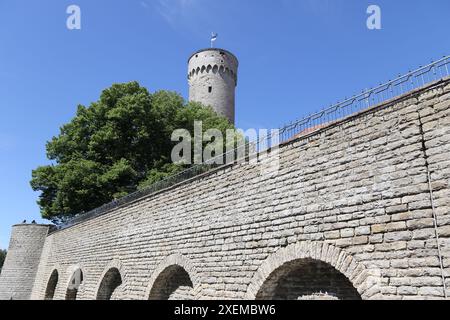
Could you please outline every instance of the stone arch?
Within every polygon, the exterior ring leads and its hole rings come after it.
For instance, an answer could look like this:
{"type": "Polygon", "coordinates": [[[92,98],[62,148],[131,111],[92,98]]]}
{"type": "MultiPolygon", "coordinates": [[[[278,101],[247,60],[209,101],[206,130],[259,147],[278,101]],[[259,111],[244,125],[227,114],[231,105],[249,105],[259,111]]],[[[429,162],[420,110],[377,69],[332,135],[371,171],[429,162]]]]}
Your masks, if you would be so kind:
{"type": "Polygon", "coordinates": [[[59,280],[59,273],[57,269],[55,267],[52,272],[47,282],[46,291],[45,290],[44,300],[53,300],[59,280]]]}
{"type": "Polygon", "coordinates": [[[218,65],[214,65],[213,70],[212,70],[214,74],[217,74],[219,69],[218,65]]]}
{"type": "Polygon", "coordinates": [[[118,300],[123,298],[124,292],[124,288],[126,285],[126,273],[121,262],[117,260],[115,260],[108,264],[101,276],[98,284],[95,291],[96,296],[95,297],[96,300],[118,300]]]}
{"type": "Polygon", "coordinates": [[[250,299],[286,299],[286,293],[284,298],[278,295],[277,288],[285,286],[288,277],[296,277],[289,280],[292,291],[291,299],[295,293],[299,293],[298,299],[337,299],[341,298],[348,299],[356,298],[369,299],[375,299],[380,292],[379,286],[380,282],[380,270],[375,268],[369,269],[345,251],[329,244],[320,242],[303,242],[280,249],[265,260],[255,273],[248,287],[246,297],[250,299]],[[318,282],[318,286],[312,286],[310,281],[315,279],[298,278],[310,275],[317,275],[317,271],[313,268],[318,268],[326,278],[318,282]],[[314,291],[323,286],[326,291],[331,285],[337,290],[331,295],[327,292],[314,291]],[[323,284],[327,278],[329,286],[323,284]],[[306,291],[305,287],[312,288],[306,291]]]}
{"type": "Polygon", "coordinates": [[[73,266],[69,268],[67,273],[68,275],[68,282],[67,282],[65,287],[67,288],[66,291],[65,299],[68,300],[76,300],[80,291],[81,291],[84,281],[85,276],[83,272],[81,267],[77,265],[78,266],[73,266]]]}
{"type": "Polygon", "coordinates": [[[194,266],[191,261],[179,254],[175,254],[168,257],[158,265],[152,274],[146,293],[146,298],[150,300],[190,300],[195,299],[200,289],[200,284],[198,275],[194,266]]]}
{"type": "Polygon", "coordinates": [[[210,73],[212,69],[212,66],[210,65],[208,65],[206,71],[208,73],[210,73]]]}

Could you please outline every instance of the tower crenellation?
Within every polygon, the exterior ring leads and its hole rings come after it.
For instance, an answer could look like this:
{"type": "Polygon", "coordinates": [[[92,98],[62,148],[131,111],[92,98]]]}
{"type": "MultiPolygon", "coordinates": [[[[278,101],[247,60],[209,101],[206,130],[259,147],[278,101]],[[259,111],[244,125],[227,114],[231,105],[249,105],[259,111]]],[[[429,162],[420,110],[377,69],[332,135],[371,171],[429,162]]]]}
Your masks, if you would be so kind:
{"type": "Polygon", "coordinates": [[[219,114],[228,118],[230,122],[234,124],[235,120],[235,89],[237,85],[238,66],[239,62],[235,55],[224,49],[211,48],[201,50],[196,52],[189,58],[188,65],[189,97],[189,101],[199,102],[205,105],[210,106],[219,114]]]}

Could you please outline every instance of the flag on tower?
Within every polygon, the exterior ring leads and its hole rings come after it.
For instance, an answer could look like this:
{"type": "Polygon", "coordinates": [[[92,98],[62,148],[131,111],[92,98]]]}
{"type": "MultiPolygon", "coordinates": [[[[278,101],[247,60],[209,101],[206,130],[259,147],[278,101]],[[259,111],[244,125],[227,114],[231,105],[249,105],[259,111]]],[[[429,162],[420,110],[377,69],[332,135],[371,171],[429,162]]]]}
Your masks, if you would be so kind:
{"type": "Polygon", "coordinates": [[[213,47],[214,42],[217,40],[218,34],[213,32],[211,35],[211,47],[213,47]]]}

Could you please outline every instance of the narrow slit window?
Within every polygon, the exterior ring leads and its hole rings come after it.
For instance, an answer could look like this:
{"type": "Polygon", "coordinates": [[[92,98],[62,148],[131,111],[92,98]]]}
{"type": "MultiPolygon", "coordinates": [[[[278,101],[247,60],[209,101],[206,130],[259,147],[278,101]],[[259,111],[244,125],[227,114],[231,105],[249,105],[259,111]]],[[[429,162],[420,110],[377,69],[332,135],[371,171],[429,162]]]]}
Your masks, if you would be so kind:
{"type": "Polygon", "coordinates": [[[212,86],[209,86],[208,88],[208,92],[211,93],[212,93],[212,86]]]}

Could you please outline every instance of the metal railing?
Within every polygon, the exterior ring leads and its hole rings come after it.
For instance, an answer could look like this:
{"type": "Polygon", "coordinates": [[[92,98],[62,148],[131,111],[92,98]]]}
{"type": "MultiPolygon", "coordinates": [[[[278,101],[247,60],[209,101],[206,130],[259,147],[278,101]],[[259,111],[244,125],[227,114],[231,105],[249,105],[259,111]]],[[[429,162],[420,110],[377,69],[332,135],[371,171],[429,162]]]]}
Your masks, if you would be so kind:
{"type": "Polygon", "coordinates": [[[361,93],[313,114],[289,124],[280,129],[280,141],[287,141],[293,138],[298,134],[309,131],[313,128],[316,128],[329,123],[346,117],[350,115],[363,110],[397,97],[436,81],[440,80],[449,76],[450,60],[450,56],[447,56],[437,61],[398,77],[395,79],[371,89],[364,91],[361,93]]]}
{"type": "MultiPolygon", "coordinates": [[[[287,142],[300,136],[305,135],[333,122],[405,94],[411,91],[422,87],[435,81],[441,80],[449,76],[450,62],[450,56],[447,56],[437,61],[398,77],[395,79],[368,90],[313,114],[286,125],[279,130],[279,143],[287,142]]],[[[201,165],[195,165],[177,174],[168,177],[142,190],[137,191],[119,199],[88,212],[80,214],[66,221],[58,226],[55,231],[67,228],[74,225],[97,216],[103,215],[111,210],[131,202],[186,181],[212,170],[220,165],[214,163],[217,158],[223,158],[228,154],[223,154],[201,165]]],[[[258,141],[250,143],[254,145],[263,145],[267,148],[273,147],[271,144],[272,136],[267,135],[258,141]]],[[[257,152],[263,151],[256,147],[257,152]]]]}

